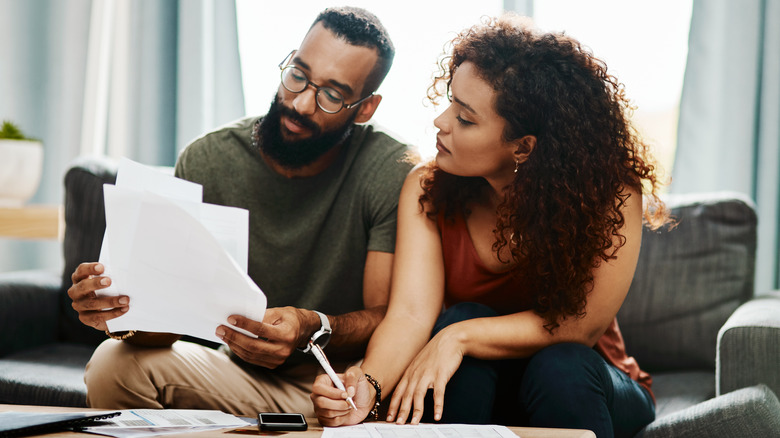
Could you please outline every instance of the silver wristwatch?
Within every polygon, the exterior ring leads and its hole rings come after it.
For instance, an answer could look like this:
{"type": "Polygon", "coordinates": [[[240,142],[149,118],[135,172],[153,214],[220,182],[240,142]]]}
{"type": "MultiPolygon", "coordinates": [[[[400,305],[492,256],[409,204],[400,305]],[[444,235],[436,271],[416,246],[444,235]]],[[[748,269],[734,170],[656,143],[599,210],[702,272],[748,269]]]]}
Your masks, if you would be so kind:
{"type": "Polygon", "coordinates": [[[321,323],[321,327],[311,336],[310,340],[303,349],[299,349],[305,353],[310,353],[311,349],[314,344],[319,345],[322,349],[327,345],[331,337],[332,331],[329,321],[326,315],[318,311],[313,311],[319,316],[321,323]]]}

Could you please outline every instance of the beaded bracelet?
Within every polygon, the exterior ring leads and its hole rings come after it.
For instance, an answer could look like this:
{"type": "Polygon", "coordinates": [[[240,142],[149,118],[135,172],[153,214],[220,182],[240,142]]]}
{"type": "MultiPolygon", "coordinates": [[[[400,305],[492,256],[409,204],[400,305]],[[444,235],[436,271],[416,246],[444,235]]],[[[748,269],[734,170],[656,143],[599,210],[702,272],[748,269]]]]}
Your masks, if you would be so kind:
{"type": "Polygon", "coordinates": [[[375,401],[374,405],[372,409],[368,414],[365,420],[378,420],[379,414],[379,408],[381,400],[381,387],[378,381],[368,374],[365,374],[366,379],[372,384],[376,391],[375,401]]]}
{"type": "Polygon", "coordinates": [[[112,339],[119,340],[124,340],[129,338],[135,335],[136,331],[135,330],[131,330],[126,333],[122,335],[116,335],[112,333],[107,330],[105,330],[106,335],[110,338],[112,339]]]}

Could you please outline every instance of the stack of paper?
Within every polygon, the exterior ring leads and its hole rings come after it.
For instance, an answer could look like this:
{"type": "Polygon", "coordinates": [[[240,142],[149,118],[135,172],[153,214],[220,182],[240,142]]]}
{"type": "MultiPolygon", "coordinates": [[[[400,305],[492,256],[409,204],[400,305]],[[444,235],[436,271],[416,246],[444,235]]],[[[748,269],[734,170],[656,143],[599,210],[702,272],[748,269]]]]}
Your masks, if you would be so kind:
{"type": "Polygon", "coordinates": [[[517,438],[519,437],[505,426],[493,425],[447,424],[419,424],[415,425],[407,424],[400,425],[392,423],[377,422],[379,423],[364,423],[352,426],[338,427],[325,427],[321,438],[517,438]]]}
{"type": "Polygon", "coordinates": [[[105,421],[102,425],[83,428],[80,431],[122,438],[136,438],[152,436],[187,433],[209,430],[214,430],[232,427],[247,427],[249,423],[232,415],[213,410],[158,410],[143,409],[139,410],[126,410],[120,411],[120,415],[105,421]]]}
{"type": "MultiPolygon", "coordinates": [[[[106,229],[99,261],[106,266],[105,275],[112,278],[112,286],[98,291],[102,295],[128,295],[130,299],[129,312],[106,323],[111,332],[130,330],[175,333],[222,343],[214,334],[218,325],[228,325],[227,316],[239,314],[261,322],[267,305],[266,296],[247,274],[248,244],[248,210],[202,203],[202,186],[122,158],[119,165],[116,185],[104,185],[106,229]]],[[[232,327],[237,330],[256,337],[251,333],[232,327]]]]}

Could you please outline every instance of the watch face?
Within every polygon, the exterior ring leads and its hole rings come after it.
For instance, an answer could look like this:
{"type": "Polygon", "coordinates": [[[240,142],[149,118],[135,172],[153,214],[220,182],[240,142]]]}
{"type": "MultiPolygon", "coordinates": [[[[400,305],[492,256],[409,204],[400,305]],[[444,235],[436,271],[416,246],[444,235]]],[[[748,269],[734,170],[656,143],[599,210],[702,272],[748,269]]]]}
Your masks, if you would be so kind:
{"type": "Polygon", "coordinates": [[[328,345],[328,341],[330,341],[330,332],[324,332],[319,336],[318,336],[316,341],[313,342],[315,342],[321,347],[328,345]]]}
{"type": "Polygon", "coordinates": [[[313,338],[313,342],[322,347],[326,346],[330,340],[331,334],[332,333],[321,330],[316,333],[315,334],[313,338]]]}

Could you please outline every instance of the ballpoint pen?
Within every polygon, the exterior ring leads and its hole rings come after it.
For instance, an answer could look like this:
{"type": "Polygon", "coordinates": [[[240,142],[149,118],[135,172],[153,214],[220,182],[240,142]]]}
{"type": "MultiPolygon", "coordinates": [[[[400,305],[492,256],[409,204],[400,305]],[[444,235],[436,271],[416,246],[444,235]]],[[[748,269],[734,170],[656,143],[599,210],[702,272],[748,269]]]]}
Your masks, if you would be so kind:
{"type": "MultiPolygon", "coordinates": [[[[329,362],[322,349],[319,345],[309,341],[311,345],[311,351],[320,364],[332,381],[335,386],[339,389],[346,392],[346,389],[342,381],[338,377],[329,362]]],[[[349,395],[346,400],[351,405],[353,409],[357,410],[356,406],[349,395]]]]}

